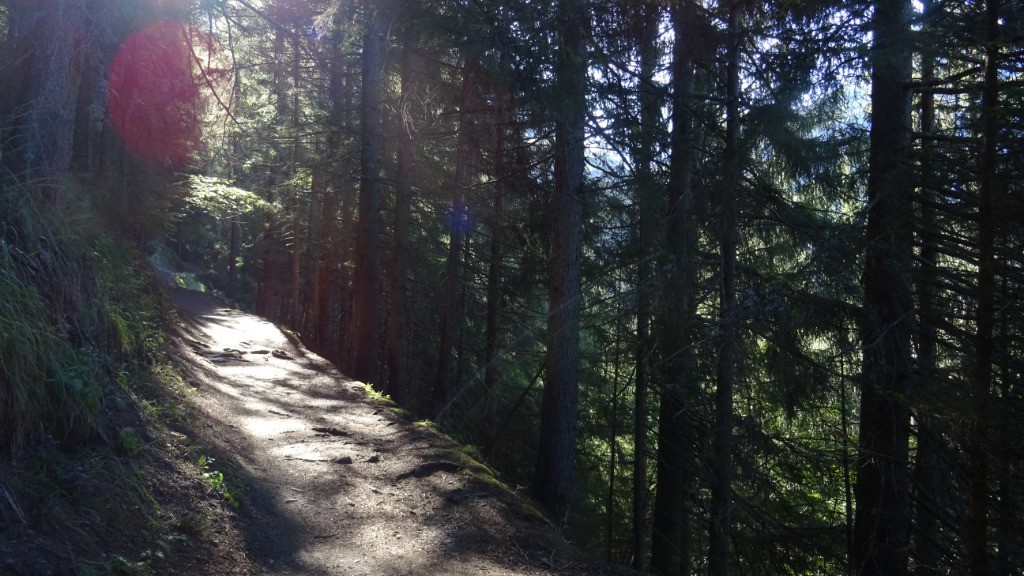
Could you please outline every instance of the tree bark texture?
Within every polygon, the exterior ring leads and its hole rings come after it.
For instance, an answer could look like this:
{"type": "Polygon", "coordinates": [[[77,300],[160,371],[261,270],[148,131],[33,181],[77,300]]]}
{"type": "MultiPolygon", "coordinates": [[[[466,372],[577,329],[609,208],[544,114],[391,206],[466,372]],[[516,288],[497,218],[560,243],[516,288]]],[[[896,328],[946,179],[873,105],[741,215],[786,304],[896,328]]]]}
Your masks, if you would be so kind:
{"type": "Polygon", "coordinates": [[[327,356],[330,352],[330,313],[335,262],[335,231],[337,212],[337,193],[329,183],[324,181],[327,177],[319,170],[314,176],[315,181],[320,181],[318,186],[313,186],[322,190],[318,236],[319,240],[317,253],[312,311],[313,327],[312,331],[313,345],[318,353],[327,356]]]}
{"type": "Polygon", "coordinates": [[[367,0],[364,5],[366,12],[366,28],[364,34],[362,61],[362,86],[360,108],[361,120],[360,181],[353,303],[351,332],[348,344],[349,354],[348,370],[351,377],[378,386],[380,332],[379,313],[381,279],[380,264],[380,165],[382,130],[382,96],[381,89],[384,59],[384,22],[375,1],[367,0]]]}
{"type": "Polygon", "coordinates": [[[995,236],[996,232],[995,203],[996,192],[999,89],[999,0],[987,0],[985,18],[985,64],[982,99],[981,122],[982,127],[979,190],[978,235],[978,295],[972,390],[975,415],[968,425],[968,500],[966,541],[967,563],[970,576],[983,576],[988,573],[988,517],[988,476],[989,462],[987,442],[990,398],[993,376],[996,275],[995,236]]]}
{"type": "Polygon", "coordinates": [[[9,67],[13,72],[5,82],[11,91],[11,108],[2,112],[6,117],[4,123],[12,128],[13,153],[5,163],[22,181],[37,187],[49,202],[59,201],[64,176],[70,166],[73,147],[79,89],[81,84],[83,60],[88,31],[82,28],[87,21],[84,3],[67,0],[49,0],[36,3],[17,2],[10,5],[8,14],[10,30],[8,34],[19,60],[9,67]]]}
{"type": "Polygon", "coordinates": [[[735,385],[737,334],[736,286],[737,232],[737,200],[741,169],[738,152],[739,106],[739,68],[740,30],[738,1],[729,1],[726,54],[727,58],[726,128],[721,180],[723,217],[720,247],[722,263],[719,320],[720,341],[715,402],[715,419],[712,442],[711,521],[709,536],[709,576],[726,576],[729,572],[732,497],[733,397],[735,385]]]}
{"type": "Polygon", "coordinates": [[[301,112],[299,98],[301,79],[301,53],[299,45],[293,41],[292,52],[292,75],[291,130],[290,175],[293,182],[289,185],[291,196],[290,202],[292,211],[291,242],[291,281],[289,301],[290,307],[288,317],[291,327],[295,330],[302,331],[302,318],[305,307],[302,295],[302,253],[301,228],[303,224],[302,209],[304,200],[301,187],[294,180],[302,160],[303,153],[300,135],[301,112]]]}
{"type": "MultiPolygon", "coordinates": [[[[935,290],[937,278],[937,244],[935,204],[938,198],[933,174],[937,167],[933,141],[926,137],[921,139],[919,174],[920,215],[921,225],[919,230],[920,258],[917,283],[918,311],[918,324],[916,330],[918,366],[917,397],[923,400],[940,393],[940,380],[936,372],[938,335],[936,319],[938,314],[935,290]]],[[[941,572],[942,550],[939,545],[941,526],[938,514],[943,473],[940,467],[941,436],[937,428],[937,419],[924,407],[915,416],[917,421],[916,450],[912,481],[914,513],[911,554],[914,560],[917,574],[921,576],[938,576],[941,572]]],[[[935,126],[935,96],[929,92],[920,95],[920,132],[926,136],[933,134],[935,126]]],[[[935,81],[935,64],[933,51],[925,44],[922,51],[920,64],[922,83],[929,83],[935,81]]],[[[923,4],[924,32],[929,35],[934,33],[930,25],[933,9],[931,0],[925,0],[923,4]]]]}
{"type": "Polygon", "coordinates": [[[314,331],[320,354],[342,365],[347,357],[340,345],[348,331],[351,305],[350,274],[347,264],[352,244],[351,224],[352,220],[351,197],[342,159],[342,134],[351,127],[350,111],[353,89],[350,59],[342,52],[344,23],[340,11],[335,11],[329,41],[329,61],[328,96],[331,104],[327,118],[328,130],[326,141],[329,164],[325,167],[328,171],[322,218],[324,226],[324,236],[321,240],[320,260],[317,274],[318,290],[316,307],[321,311],[317,316],[314,331]],[[340,308],[340,318],[332,318],[332,314],[340,308]],[[341,288],[340,293],[336,288],[336,275],[341,288]]]}
{"type": "Polygon", "coordinates": [[[694,510],[700,464],[700,400],[702,392],[696,378],[693,320],[696,309],[694,290],[697,268],[697,237],[692,216],[695,203],[695,191],[693,186],[694,130],[693,94],[696,50],[699,45],[696,7],[690,0],[672,6],[672,24],[676,40],[673,50],[672,66],[673,88],[670,181],[668,185],[668,214],[665,239],[665,261],[661,269],[667,271],[659,297],[660,312],[655,324],[660,352],[662,387],[658,420],[657,491],[655,497],[652,531],[651,572],[662,575],[690,575],[692,571],[694,510]]]}
{"type": "Polygon", "coordinates": [[[388,345],[388,378],[386,390],[395,402],[404,405],[408,400],[408,353],[409,345],[408,322],[408,277],[410,264],[409,253],[409,242],[413,177],[413,142],[414,119],[412,115],[415,93],[415,79],[414,74],[416,38],[414,32],[407,32],[403,48],[401,66],[401,93],[397,139],[398,143],[396,166],[397,175],[394,226],[394,239],[390,270],[388,345]]]}
{"type": "Polygon", "coordinates": [[[909,442],[909,411],[905,403],[913,373],[911,338],[914,305],[911,286],[913,251],[913,181],[910,166],[910,104],[907,86],[911,75],[911,44],[908,36],[910,4],[909,0],[877,0],[872,18],[873,43],[869,56],[872,86],[865,267],[863,277],[864,293],[862,343],[861,411],[857,469],[853,567],[859,576],[899,576],[907,574],[910,507],[908,462],[909,442]]]}
{"type": "Polygon", "coordinates": [[[497,395],[500,373],[499,362],[502,344],[501,335],[501,320],[503,291],[503,257],[504,205],[510,177],[507,158],[509,152],[508,131],[513,119],[513,105],[511,96],[503,86],[499,86],[497,126],[495,132],[494,170],[496,180],[492,210],[489,216],[490,243],[488,259],[484,379],[486,410],[485,419],[489,427],[486,434],[490,443],[501,432],[494,427],[498,420],[497,395]]]}
{"type": "Polygon", "coordinates": [[[240,247],[241,225],[238,215],[232,215],[230,220],[228,266],[226,295],[229,302],[235,301],[237,297],[238,273],[238,258],[240,254],[240,247]]]}
{"type": "Polygon", "coordinates": [[[465,195],[469,183],[470,137],[473,129],[471,114],[473,103],[472,93],[475,89],[476,63],[471,55],[465,60],[460,97],[458,131],[454,162],[450,219],[448,228],[449,247],[442,290],[443,298],[441,321],[441,335],[434,389],[435,414],[439,416],[446,414],[457,391],[453,389],[453,371],[457,360],[456,343],[460,335],[463,316],[459,310],[457,299],[463,289],[462,268],[461,262],[465,239],[469,224],[465,195]]]}
{"type": "Polygon", "coordinates": [[[585,48],[585,36],[589,23],[589,8],[584,0],[560,0],[559,5],[559,43],[556,65],[561,101],[556,103],[555,168],[555,187],[551,204],[553,218],[549,270],[549,304],[547,330],[547,375],[541,405],[540,443],[531,491],[554,517],[557,524],[568,527],[575,480],[576,432],[578,397],[579,333],[581,305],[581,279],[582,233],[587,67],[585,48]]]}
{"type": "Polygon", "coordinates": [[[652,368],[655,350],[651,330],[652,307],[655,299],[654,280],[654,262],[660,247],[658,228],[664,211],[664,202],[659,185],[653,174],[655,149],[661,114],[660,106],[662,102],[656,93],[654,77],[659,53],[657,45],[658,27],[662,12],[660,8],[652,4],[643,4],[639,9],[636,41],[640,66],[639,71],[640,124],[636,136],[636,184],[639,209],[639,229],[640,251],[637,268],[637,301],[636,308],[637,338],[635,354],[635,375],[633,449],[632,526],[633,568],[642,571],[646,564],[647,551],[648,449],[648,393],[652,383],[652,368]]]}

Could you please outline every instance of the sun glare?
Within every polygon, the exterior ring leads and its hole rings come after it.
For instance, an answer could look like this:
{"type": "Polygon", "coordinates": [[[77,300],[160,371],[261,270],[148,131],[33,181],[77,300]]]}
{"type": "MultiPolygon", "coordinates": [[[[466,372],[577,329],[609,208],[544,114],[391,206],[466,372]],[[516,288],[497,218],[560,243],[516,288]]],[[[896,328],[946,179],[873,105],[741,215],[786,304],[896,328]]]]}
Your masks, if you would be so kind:
{"type": "Polygon", "coordinates": [[[208,79],[209,71],[205,68],[197,71],[197,54],[215,53],[213,42],[205,35],[180,22],[164,21],[147,26],[134,34],[122,45],[112,64],[108,77],[107,100],[113,125],[126,148],[136,156],[163,166],[178,167],[185,165],[201,143],[200,119],[203,105],[202,92],[212,86],[208,79]]]}

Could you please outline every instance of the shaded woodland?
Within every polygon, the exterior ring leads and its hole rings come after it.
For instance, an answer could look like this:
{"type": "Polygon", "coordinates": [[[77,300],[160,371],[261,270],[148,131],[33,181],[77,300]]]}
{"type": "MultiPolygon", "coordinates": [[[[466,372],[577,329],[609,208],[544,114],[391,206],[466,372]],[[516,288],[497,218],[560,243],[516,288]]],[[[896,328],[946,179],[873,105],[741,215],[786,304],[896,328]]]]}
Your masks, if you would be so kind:
{"type": "Polygon", "coordinates": [[[188,268],[210,290],[295,332],[310,349],[471,445],[512,482],[526,487],[568,537],[595,554],[652,574],[1010,575],[1024,571],[1024,400],[1022,396],[1024,296],[1024,5],[1018,0],[953,1],[534,0],[203,0],[0,0],[0,141],[5,184],[30,189],[58,214],[79,187],[119,226],[118,235],[164,262],[188,268]]]}

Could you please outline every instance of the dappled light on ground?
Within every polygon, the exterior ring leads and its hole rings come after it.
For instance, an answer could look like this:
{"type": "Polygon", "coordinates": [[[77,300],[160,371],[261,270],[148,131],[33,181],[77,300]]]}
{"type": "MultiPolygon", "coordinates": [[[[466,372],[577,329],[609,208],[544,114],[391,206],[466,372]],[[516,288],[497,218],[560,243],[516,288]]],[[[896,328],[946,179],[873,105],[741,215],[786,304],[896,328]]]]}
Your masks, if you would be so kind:
{"type": "Polygon", "coordinates": [[[197,388],[197,403],[209,416],[205,441],[213,445],[219,462],[234,461],[239,468],[236,491],[242,495],[241,513],[250,556],[270,574],[443,575],[597,574],[609,572],[566,559],[573,554],[545,525],[526,519],[497,489],[473,479],[452,456],[457,446],[431,431],[415,426],[379,401],[369,398],[362,385],[345,377],[330,364],[289,340],[275,325],[256,317],[222,307],[206,294],[174,288],[173,295],[185,317],[181,351],[191,359],[190,384],[197,388]]]}

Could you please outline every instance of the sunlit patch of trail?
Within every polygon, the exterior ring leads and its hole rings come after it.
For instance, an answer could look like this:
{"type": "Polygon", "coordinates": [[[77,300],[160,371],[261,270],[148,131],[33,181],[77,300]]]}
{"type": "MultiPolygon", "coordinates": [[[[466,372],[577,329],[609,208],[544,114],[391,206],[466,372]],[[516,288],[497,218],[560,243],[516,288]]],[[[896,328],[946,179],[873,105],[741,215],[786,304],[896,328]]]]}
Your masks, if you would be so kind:
{"type": "MultiPolygon", "coordinates": [[[[366,394],[361,384],[345,377],[326,361],[290,341],[276,326],[260,318],[220,307],[205,294],[175,288],[172,293],[186,319],[187,342],[181,347],[195,359],[198,406],[207,414],[220,461],[233,460],[242,468],[244,501],[239,513],[246,519],[248,552],[268,574],[321,575],[387,575],[446,574],[455,576],[553,574],[517,551],[537,535],[519,536],[506,506],[457,466],[422,475],[409,473],[442,460],[454,444],[416,427],[366,394]]],[[[570,570],[560,574],[590,573],[570,570]]]]}

